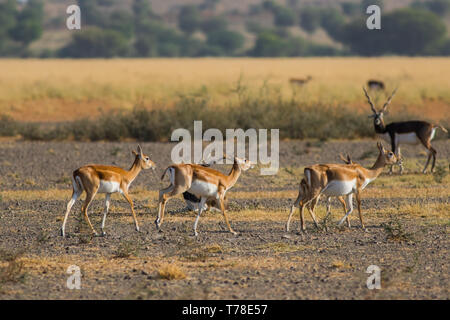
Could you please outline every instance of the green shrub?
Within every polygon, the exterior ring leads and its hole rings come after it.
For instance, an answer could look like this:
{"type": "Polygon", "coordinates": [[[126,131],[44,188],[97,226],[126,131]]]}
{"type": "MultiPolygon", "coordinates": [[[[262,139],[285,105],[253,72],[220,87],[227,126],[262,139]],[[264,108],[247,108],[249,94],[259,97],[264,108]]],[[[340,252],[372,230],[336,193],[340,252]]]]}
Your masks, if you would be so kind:
{"type": "Polygon", "coordinates": [[[10,117],[5,115],[1,115],[0,118],[0,136],[13,136],[17,134],[18,130],[18,125],[16,121],[15,121],[10,117]]]}

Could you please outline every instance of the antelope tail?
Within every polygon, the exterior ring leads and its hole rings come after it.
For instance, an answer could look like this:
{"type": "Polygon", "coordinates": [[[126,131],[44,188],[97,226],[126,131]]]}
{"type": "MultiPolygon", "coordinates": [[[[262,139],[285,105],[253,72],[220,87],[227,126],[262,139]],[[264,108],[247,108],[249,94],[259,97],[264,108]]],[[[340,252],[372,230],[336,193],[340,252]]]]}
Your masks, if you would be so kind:
{"type": "Polygon", "coordinates": [[[161,177],[161,180],[163,180],[165,175],[166,175],[166,172],[172,167],[167,167],[164,171],[161,177]]]}

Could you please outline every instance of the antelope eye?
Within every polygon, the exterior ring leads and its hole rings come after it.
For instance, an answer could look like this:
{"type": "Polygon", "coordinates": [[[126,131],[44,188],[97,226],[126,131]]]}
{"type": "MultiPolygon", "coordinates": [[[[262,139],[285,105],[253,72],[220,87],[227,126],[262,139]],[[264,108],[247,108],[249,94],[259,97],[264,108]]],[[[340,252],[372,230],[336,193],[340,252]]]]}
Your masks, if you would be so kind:
{"type": "Polygon", "coordinates": [[[393,155],[392,151],[391,153],[390,151],[388,155],[390,156],[388,157],[390,157],[394,156],[393,155]]]}
{"type": "Polygon", "coordinates": [[[146,157],[145,160],[148,161],[149,159],[149,157],[146,157]]]}

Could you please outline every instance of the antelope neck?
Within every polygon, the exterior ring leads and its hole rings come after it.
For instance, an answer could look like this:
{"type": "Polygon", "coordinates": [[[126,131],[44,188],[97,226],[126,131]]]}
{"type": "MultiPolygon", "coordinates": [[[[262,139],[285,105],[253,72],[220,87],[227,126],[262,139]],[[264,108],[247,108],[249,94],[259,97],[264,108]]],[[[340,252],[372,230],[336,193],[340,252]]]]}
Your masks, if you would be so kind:
{"type": "Polygon", "coordinates": [[[139,163],[140,158],[138,157],[140,156],[136,156],[135,160],[133,164],[129,170],[128,170],[125,178],[128,180],[129,184],[131,184],[140,172],[142,169],[142,168],[139,163]]]}
{"type": "Polygon", "coordinates": [[[238,179],[241,173],[241,169],[237,163],[234,163],[232,168],[228,176],[229,178],[229,184],[228,188],[232,187],[234,185],[238,179]]]}
{"type": "Polygon", "coordinates": [[[380,175],[384,168],[385,164],[383,161],[383,154],[380,153],[380,154],[377,159],[373,166],[369,169],[366,169],[367,177],[371,179],[375,179],[376,178],[380,175]]]}

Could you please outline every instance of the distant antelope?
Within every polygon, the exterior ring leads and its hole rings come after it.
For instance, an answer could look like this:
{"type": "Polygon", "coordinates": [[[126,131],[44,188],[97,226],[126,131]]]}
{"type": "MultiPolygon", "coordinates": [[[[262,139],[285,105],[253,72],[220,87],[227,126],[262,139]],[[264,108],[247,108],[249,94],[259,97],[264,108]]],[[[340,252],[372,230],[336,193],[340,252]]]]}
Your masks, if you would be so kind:
{"type": "Polygon", "coordinates": [[[93,233],[97,235],[89,219],[87,211],[90,204],[97,193],[106,193],[104,214],[101,227],[103,235],[107,234],[104,231],[106,216],[108,212],[110,203],[110,197],[112,193],[118,193],[122,194],[129,204],[131,208],[132,215],[135,223],[136,230],[140,231],[134,210],[132,201],[128,194],[128,190],[130,186],[142,169],[155,169],[155,164],[147,155],[143,154],[142,148],[139,145],[137,151],[133,151],[135,158],[134,163],[128,171],[118,167],[103,165],[88,165],[81,167],[73,172],[72,179],[73,192],[72,197],[68,204],[60,234],[65,237],[65,227],[69,213],[73,205],[85,190],[86,192],[86,198],[82,208],[86,220],[93,233]]]}
{"type": "MultiPolygon", "coordinates": [[[[366,97],[373,113],[369,118],[374,118],[374,126],[376,134],[383,139],[391,144],[392,151],[394,152],[399,161],[400,169],[400,174],[403,174],[403,165],[400,150],[400,144],[407,144],[416,145],[420,143],[427,149],[428,153],[427,161],[423,170],[423,173],[425,173],[431,158],[433,158],[431,172],[435,171],[434,170],[436,158],[436,150],[431,145],[431,141],[435,135],[436,128],[441,128],[444,132],[448,132],[445,128],[439,125],[433,124],[423,121],[408,121],[391,123],[385,126],[383,118],[384,114],[387,114],[386,110],[397,90],[396,88],[388,99],[381,110],[377,112],[373,103],[366,89],[363,88],[366,97]]],[[[392,173],[392,165],[389,172],[392,173]]]]}
{"type": "Polygon", "coordinates": [[[378,80],[369,80],[368,79],[367,84],[369,88],[369,89],[376,90],[384,90],[385,88],[385,86],[383,82],[378,80]]]}
{"type": "MultiPolygon", "coordinates": [[[[361,211],[361,194],[365,187],[379,176],[386,165],[395,163],[397,159],[394,153],[386,150],[381,143],[378,143],[379,154],[375,163],[369,170],[357,164],[351,165],[335,165],[328,166],[324,165],[323,172],[319,171],[313,166],[304,168],[305,178],[302,180],[299,195],[293,205],[288,220],[288,224],[295,206],[300,208],[301,230],[305,230],[303,219],[303,207],[313,201],[317,201],[318,197],[323,194],[327,197],[327,213],[324,222],[331,213],[331,197],[345,197],[345,202],[348,209],[344,217],[339,221],[338,225],[341,225],[353,211],[352,197],[355,193],[357,201],[359,216],[362,228],[365,229],[361,211]]],[[[311,211],[310,211],[314,220],[316,219],[311,211]]],[[[315,221],[316,226],[318,226],[317,222],[315,221]]]]}
{"type": "Polygon", "coordinates": [[[308,75],[306,78],[290,78],[289,82],[294,85],[302,86],[306,84],[307,83],[312,80],[312,77],[308,75]]]}
{"type": "Polygon", "coordinates": [[[233,166],[228,176],[220,172],[210,168],[195,164],[174,164],[166,168],[161,178],[162,180],[167,172],[169,174],[170,182],[170,186],[164,189],[160,190],[159,197],[159,209],[157,218],[155,222],[157,229],[160,229],[164,216],[165,205],[169,199],[186,191],[201,199],[198,209],[198,213],[194,225],[194,235],[197,236],[197,225],[205,203],[208,199],[213,198],[218,201],[226,223],[230,232],[236,234],[233,230],[230,225],[225,211],[224,200],[226,192],[236,183],[241,173],[253,167],[253,164],[248,160],[235,157],[233,166]]]}

